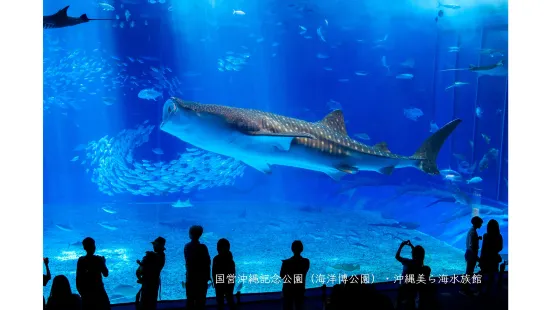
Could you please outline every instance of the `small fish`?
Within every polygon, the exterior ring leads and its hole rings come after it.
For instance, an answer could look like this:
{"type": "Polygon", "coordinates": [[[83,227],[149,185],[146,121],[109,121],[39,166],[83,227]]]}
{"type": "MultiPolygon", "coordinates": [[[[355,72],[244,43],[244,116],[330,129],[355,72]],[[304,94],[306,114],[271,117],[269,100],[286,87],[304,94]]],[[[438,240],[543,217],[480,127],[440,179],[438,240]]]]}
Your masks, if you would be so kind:
{"type": "Polygon", "coordinates": [[[326,104],[329,109],[332,110],[342,110],[342,105],[338,102],[332,99],[330,99],[326,104]]]}
{"type": "Polygon", "coordinates": [[[483,110],[481,107],[477,106],[475,110],[475,111],[477,118],[481,119],[484,111],[483,110]]]}
{"type": "Polygon", "coordinates": [[[102,10],[107,11],[113,11],[116,9],[111,5],[107,3],[101,2],[99,3],[98,4],[98,5],[102,10]]]}
{"type": "Polygon", "coordinates": [[[305,34],[307,32],[307,28],[303,26],[299,25],[300,32],[298,33],[301,35],[305,34]]]}
{"type": "Polygon", "coordinates": [[[431,121],[430,124],[430,130],[428,130],[432,133],[434,133],[439,130],[439,126],[433,121],[431,121]]]}
{"type": "Polygon", "coordinates": [[[479,177],[474,177],[470,179],[465,183],[470,184],[475,184],[479,183],[483,181],[483,179],[479,177]]]}
{"type": "Polygon", "coordinates": [[[55,226],[59,229],[63,231],[69,232],[72,231],[72,228],[69,227],[61,224],[55,224],[55,226]]]}
{"type": "Polygon", "coordinates": [[[320,27],[318,28],[317,29],[317,34],[321,41],[326,42],[324,35],[323,37],[322,28],[320,27]]]}
{"type": "Polygon", "coordinates": [[[79,158],[79,156],[76,156],[72,158],[71,161],[72,162],[74,162],[78,160],[79,158]]]}
{"type": "Polygon", "coordinates": [[[461,175],[447,174],[445,175],[443,175],[443,179],[444,179],[451,182],[461,182],[462,180],[462,179],[461,175]]]}
{"type": "Polygon", "coordinates": [[[105,212],[111,214],[116,214],[117,212],[106,207],[102,207],[101,209],[105,212]]]}
{"type": "Polygon", "coordinates": [[[461,6],[454,4],[442,4],[439,0],[438,2],[438,7],[441,7],[451,9],[460,9],[461,7],[461,6]]]}
{"type": "Polygon", "coordinates": [[[365,71],[357,71],[356,70],[355,75],[360,76],[365,76],[369,74],[365,71]]]}
{"type": "Polygon", "coordinates": [[[116,101],[116,98],[112,97],[102,97],[102,101],[105,105],[109,106],[113,105],[116,101]]]}
{"type": "Polygon", "coordinates": [[[488,136],[484,134],[481,134],[482,138],[484,139],[487,144],[490,144],[491,138],[488,136]]]}
{"type": "Polygon", "coordinates": [[[445,90],[448,90],[452,88],[460,87],[466,85],[467,85],[470,83],[457,81],[455,82],[451,85],[445,88],[445,90]]]}
{"type": "Polygon", "coordinates": [[[419,117],[423,116],[424,114],[422,110],[418,108],[409,108],[404,110],[403,109],[405,117],[414,121],[417,121],[419,117]]]}
{"type": "Polygon", "coordinates": [[[369,139],[370,141],[370,138],[368,134],[364,133],[358,133],[360,134],[356,134],[355,136],[360,139],[368,141],[369,139]]]}
{"type": "Polygon", "coordinates": [[[162,92],[160,92],[152,88],[147,88],[149,89],[143,89],[138,93],[138,97],[145,100],[151,100],[155,101],[163,95],[162,92]]]}
{"type": "Polygon", "coordinates": [[[438,22],[439,18],[442,18],[444,14],[442,10],[439,10],[437,14],[437,17],[435,17],[435,21],[438,22]]]}
{"type": "MultiPolygon", "coordinates": [[[[381,61],[381,62],[383,66],[383,67],[387,68],[388,73],[390,73],[390,67],[387,63],[386,56],[382,56],[381,61]]],[[[410,76],[413,77],[413,75],[410,76]]]]}
{"type": "Polygon", "coordinates": [[[458,52],[460,51],[460,47],[458,46],[451,46],[449,47],[448,48],[448,52],[458,52]]]}
{"type": "Polygon", "coordinates": [[[119,229],[116,227],[108,224],[100,223],[96,223],[100,226],[106,229],[113,231],[119,229]]]}
{"type": "Polygon", "coordinates": [[[413,79],[414,75],[412,74],[411,74],[405,73],[407,74],[400,74],[396,76],[396,79],[402,79],[409,80],[413,79]]]}
{"type": "Polygon", "coordinates": [[[233,10],[233,15],[246,15],[246,13],[244,11],[240,10],[233,10]]]}
{"type": "Polygon", "coordinates": [[[163,155],[164,153],[165,152],[161,149],[159,148],[155,148],[151,150],[153,151],[152,152],[158,155],[163,155]]]}
{"type": "Polygon", "coordinates": [[[328,59],[329,57],[328,55],[321,53],[319,53],[315,56],[319,59],[328,59]]]}

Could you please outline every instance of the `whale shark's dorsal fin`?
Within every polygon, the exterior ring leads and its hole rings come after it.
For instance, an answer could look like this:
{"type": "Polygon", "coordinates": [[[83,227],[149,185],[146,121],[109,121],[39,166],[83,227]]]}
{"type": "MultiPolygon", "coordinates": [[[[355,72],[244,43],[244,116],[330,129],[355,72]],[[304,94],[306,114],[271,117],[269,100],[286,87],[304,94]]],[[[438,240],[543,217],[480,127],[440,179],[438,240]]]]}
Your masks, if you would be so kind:
{"type": "Polygon", "coordinates": [[[348,135],[346,130],[344,118],[343,114],[341,110],[334,110],[323,118],[323,119],[318,122],[332,129],[337,131],[342,134],[347,135],[348,135]]]}
{"type": "Polygon", "coordinates": [[[391,153],[388,147],[386,142],[381,142],[373,146],[373,148],[378,150],[382,152],[389,153],[391,153]]]}
{"type": "Polygon", "coordinates": [[[57,12],[55,15],[62,17],[68,17],[67,11],[69,7],[70,6],[67,6],[57,12]]]}

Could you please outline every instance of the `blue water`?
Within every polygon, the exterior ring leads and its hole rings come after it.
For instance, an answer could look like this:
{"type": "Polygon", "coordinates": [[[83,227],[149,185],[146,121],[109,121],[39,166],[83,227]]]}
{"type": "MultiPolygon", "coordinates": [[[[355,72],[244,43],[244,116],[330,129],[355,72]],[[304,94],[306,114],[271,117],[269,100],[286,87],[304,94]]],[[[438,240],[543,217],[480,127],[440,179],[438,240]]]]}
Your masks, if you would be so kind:
{"type": "Polygon", "coordinates": [[[424,247],[434,275],[459,274],[464,270],[463,251],[471,216],[478,212],[485,222],[493,218],[499,222],[505,242],[503,254],[508,253],[508,185],[507,2],[485,1],[456,1],[460,9],[436,8],[436,1],[329,1],[186,1],[119,0],[66,2],[50,0],[44,2],[44,14],[52,14],[70,3],[69,15],[116,19],[112,21],[95,21],[69,28],[44,30],[44,255],[50,258],[52,274],[66,274],[75,290],[76,259],[84,253],[79,242],[89,235],[96,240],[99,254],[105,256],[111,273],[104,281],[112,303],[132,301],[138,288],[134,274],[136,262],[159,234],[167,239],[167,261],[162,274],[162,299],[178,299],[186,296],[181,284],[185,273],[183,250],[189,226],[199,223],[206,230],[202,239],[214,258],[218,238],[229,239],[244,293],[280,290],[273,276],[279,273],[280,260],[290,256],[290,245],[295,238],[303,241],[311,265],[308,287],[321,286],[321,279],[351,273],[372,275],[375,281],[393,281],[402,268],[393,258],[400,241],[409,240],[424,247]],[[437,161],[443,175],[433,177],[415,169],[396,169],[390,176],[368,171],[346,176],[338,183],[322,172],[273,165],[271,174],[265,174],[234,159],[197,148],[159,129],[164,101],[172,96],[199,102],[262,110],[316,123],[336,108],[342,110],[349,136],[369,146],[384,141],[393,153],[408,156],[414,153],[433,130],[458,117],[463,121],[443,146],[437,161]],[[502,75],[480,76],[468,70],[441,72],[446,69],[490,65],[505,60],[502,75]],[[435,19],[440,9],[445,13],[436,23],[435,19]],[[456,82],[467,83],[445,90],[456,82]],[[237,9],[246,14],[232,14],[237,9]]]}

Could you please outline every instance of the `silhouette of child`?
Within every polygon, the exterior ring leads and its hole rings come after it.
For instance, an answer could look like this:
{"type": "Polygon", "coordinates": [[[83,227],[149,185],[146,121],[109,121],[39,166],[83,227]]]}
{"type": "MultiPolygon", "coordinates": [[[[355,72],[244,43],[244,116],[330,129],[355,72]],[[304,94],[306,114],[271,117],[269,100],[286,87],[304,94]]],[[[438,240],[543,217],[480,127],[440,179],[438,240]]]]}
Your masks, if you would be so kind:
{"type": "Polygon", "coordinates": [[[199,240],[203,232],[203,227],[196,225],[189,228],[189,238],[192,240],[184,246],[184,254],[186,266],[186,278],[185,285],[187,300],[187,309],[205,309],[206,297],[211,276],[210,264],[211,264],[210,256],[206,245],[200,243],[199,240]]]}
{"type": "Polygon", "coordinates": [[[214,285],[216,296],[217,305],[220,310],[224,309],[224,298],[226,299],[230,309],[235,309],[235,305],[233,297],[233,293],[235,285],[236,276],[236,269],[232,254],[230,250],[230,242],[226,239],[223,238],[218,241],[217,246],[218,255],[213,258],[212,271],[212,279],[214,279],[214,285]]]}
{"type": "Polygon", "coordinates": [[[478,254],[479,246],[479,240],[482,238],[478,236],[477,230],[483,225],[483,221],[479,216],[474,216],[471,220],[472,227],[470,229],[466,241],[466,250],[465,254],[466,268],[466,275],[469,279],[469,281],[463,284],[460,293],[464,295],[470,295],[474,293],[471,291],[469,283],[473,277],[476,264],[479,260],[478,254]]]}
{"type": "Polygon", "coordinates": [[[63,275],[57,275],[53,280],[49,297],[47,303],[46,308],[49,310],[81,310],[81,299],[77,294],[73,294],[70,285],[69,280],[63,275]]]}
{"type": "Polygon", "coordinates": [[[495,219],[491,219],[487,225],[487,232],[483,235],[483,239],[479,262],[479,266],[484,277],[482,284],[481,290],[484,288],[491,292],[496,275],[499,271],[499,264],[502,260],[502,259],[499,253],[503,248],[503,240],[498,223],[495,219]]]}
{"type": "Polygon", "coordinates": [[[310,266],[310,262],[308,259],[301,256],[303,249],[303,245],[301,241],[295,240],[292,244],[291,248],[293,253],[292,257],[288,259],[282,260],[282,264],[280,272],[280,276],[283,281],[283,287],[282,291],[283,295],[283,310],[292,310],[294,305],[296,310],[303,309],[305,289],[307,277],[306,277],[310,266]]]}
{"type": "Polygon", "coordinates": [[[82,298],[82,305],[84,310],[103,310],[110,309],[110,302],[101,277],[108,277],[109,272],[106,266],[106,262],[105,257],[96,255],[94,255],[96,248],[94,239],[87,237],[82,242],[83,247],[86,252],[86,255],[79,258],[77,262],[76,283],[78,292],[79,292],[82,298]]]}

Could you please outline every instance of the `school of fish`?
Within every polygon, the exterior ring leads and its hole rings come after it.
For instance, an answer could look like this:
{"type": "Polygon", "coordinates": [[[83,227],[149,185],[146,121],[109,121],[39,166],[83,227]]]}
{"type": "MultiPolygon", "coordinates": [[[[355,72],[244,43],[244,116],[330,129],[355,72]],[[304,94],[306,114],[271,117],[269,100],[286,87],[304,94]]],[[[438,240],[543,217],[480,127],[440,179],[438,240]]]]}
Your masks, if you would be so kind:
{"type": "Polygon", "coordinates": [[[86,167],[86,173],[91,174],[91,181],[98,186],[99,191],[110,196],[117,194],[128,194],[146,196],[159,196],[174,193],[184,193],[221,186],[232,186],[237,178],[243,176],[245,166],[236,160],[200,150],[188,148],[176,159],[166,162],[154,162],[147,159],[138,160],[134,158],[134,153],[137,148],[148,142],[150,135],[156,126],[150,125],[146,121],[133,129],[126,129],[120,132],[114,137],[105,136],[98,140],[76,146],[74,150],[81,154],[73,158],[72,162],[79,162],[86,167]]]}

